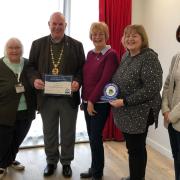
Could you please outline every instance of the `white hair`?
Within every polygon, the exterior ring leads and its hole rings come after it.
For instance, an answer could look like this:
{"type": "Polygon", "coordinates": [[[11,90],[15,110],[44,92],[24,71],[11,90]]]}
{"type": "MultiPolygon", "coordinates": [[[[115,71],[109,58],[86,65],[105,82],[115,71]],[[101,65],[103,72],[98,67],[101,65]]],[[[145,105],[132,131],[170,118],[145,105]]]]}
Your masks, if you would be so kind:
{"type": "Polygon", "coordinates": [[[7,48],[9,43],[13,41],[17,42],[20,46],[21,48],[21,58],[23,54],[23,49],[24,51],[23,46],[21,42],[18,38],[14,37],[12,37],[9,39],[8,40],[5,45],[4,50],[4,56],[7,57],[7,48]]]}

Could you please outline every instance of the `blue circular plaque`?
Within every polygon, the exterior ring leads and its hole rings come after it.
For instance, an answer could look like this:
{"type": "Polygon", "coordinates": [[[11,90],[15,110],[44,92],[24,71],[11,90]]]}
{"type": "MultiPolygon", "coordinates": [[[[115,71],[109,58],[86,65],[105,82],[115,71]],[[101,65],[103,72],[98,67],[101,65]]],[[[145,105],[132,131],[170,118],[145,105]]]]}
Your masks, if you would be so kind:
{"type": "Polygon", "coordinates": [[[118,94],[119,94],[119,90],[117,85],[113,83],[108,83],[104,88],[103,92],[103,96],[101,98],[102,101],[110,101],[116,99],[118,94]]]}

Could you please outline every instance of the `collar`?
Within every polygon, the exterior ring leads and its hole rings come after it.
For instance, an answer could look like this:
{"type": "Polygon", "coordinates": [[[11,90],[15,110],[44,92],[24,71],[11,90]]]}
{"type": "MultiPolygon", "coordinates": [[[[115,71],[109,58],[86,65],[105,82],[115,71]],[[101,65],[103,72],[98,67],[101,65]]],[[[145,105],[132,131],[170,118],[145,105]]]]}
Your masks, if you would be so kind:
{"type": "MultiPolygon", "coordinates": [[[[100,53],[103,55],[112,47],[110,45],[106,45],[106,47],[102,49],[100,53]]],[[[95,53],[95,47],[92,51],[95,53]]]]}
{"type": "Polygon", "coordinates": [[[63,42],[65,38],[65,34],[62,39],[58,40],[54,40],[50,34],[50,39],[53,44],[57,44],[63,42]]]}
{"type": "Polygon", "coordinates": [[[22,57],[20,57],[20,62],[18,63],[12,63],[7,56],[4,56],[3,60],[6,65],[13,66],[19,66],[17,65],[23,66],[24,62],[24,58],[22,57]]]}

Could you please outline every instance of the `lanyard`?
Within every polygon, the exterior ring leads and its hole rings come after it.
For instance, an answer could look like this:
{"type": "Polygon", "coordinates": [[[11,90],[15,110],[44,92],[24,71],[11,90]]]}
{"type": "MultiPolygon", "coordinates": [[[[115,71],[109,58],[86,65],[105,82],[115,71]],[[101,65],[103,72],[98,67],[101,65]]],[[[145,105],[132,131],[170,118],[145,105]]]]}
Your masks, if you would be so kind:
{"type": "Polygon", "coordinates": [[[17,79],[17,82],[20,83],[20,78],[22,70],[22,62],[21,62],[17,65],[19,66],[15,68],[17,68],[14,73],[17,79]]]}
{"type": "Polygon", "coordinates": [[[17,70],[17,80],[19,84],[20,82],[20,78],[24,64],[25,63],[21,60],[19,64],[19,66],[17,70]]]}
{"type": "Polygon", "coordinates": [[[17,74],[17,80],[19,84],[20,82],[21,70],[21,68],[18,69],[20,69],[18,73],[17,74]]]}

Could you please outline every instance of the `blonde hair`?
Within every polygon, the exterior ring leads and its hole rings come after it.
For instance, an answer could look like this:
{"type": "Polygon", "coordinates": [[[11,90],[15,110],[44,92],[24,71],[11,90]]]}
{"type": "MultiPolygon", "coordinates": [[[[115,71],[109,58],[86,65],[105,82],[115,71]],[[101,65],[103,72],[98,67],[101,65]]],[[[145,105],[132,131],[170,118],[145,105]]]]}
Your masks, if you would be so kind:
{"type": "Polygon", "coordinates": [[[142,40],[142,44],[141,49],[144,48],[148,48],[149,46],[149,44],[147,34],[143,26],[142,25],[138,25],[137,24],[133,25],[130,25],[126,26],[125,30],[124,28],[124,33],[125,37],[130,34],[135,32],[136,33],[140,35],[142,40]]]}
{"type": "Polygon", "coordinates": [[[108,25],[104,22],[95,22],[91,24],[89,35],[89,37],[92,41],[92,34],[98,31],[100,31],[104,33],[105,35],[105,39],[108,40],[109,38],[109,30],[108,25]]]}

